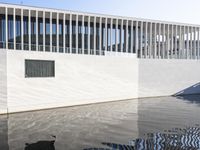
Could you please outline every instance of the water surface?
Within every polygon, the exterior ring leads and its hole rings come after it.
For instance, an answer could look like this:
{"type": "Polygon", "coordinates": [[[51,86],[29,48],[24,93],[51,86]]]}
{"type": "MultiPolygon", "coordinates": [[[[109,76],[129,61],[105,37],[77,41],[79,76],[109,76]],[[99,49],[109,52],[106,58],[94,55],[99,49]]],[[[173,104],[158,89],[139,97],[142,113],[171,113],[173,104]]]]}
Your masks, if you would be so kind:
{"type": "Polygon", "coordinates": [[[40,111],[22,113],[0,116],[0,150],[80,150],[92,150],[97,149],[108,150],[112,149],[116,150],[129,149],[137,150],[154,149],[192,149],[196,150],[200,148],[200,95],[192,95],[194,96],[174,97],[151,98],[147,99],[137,99],[125,101],[105,103],[74,107],[63,108],[40,111]]]}

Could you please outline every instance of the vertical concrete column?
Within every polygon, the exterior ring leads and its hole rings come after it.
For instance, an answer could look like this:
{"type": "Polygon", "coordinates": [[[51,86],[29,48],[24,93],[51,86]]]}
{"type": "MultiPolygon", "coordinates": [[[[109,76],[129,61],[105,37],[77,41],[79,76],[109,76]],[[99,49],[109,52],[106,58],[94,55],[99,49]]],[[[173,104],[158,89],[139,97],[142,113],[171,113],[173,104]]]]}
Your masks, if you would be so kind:
{"type": "Polygon", "coordinates": [[[169,57],[173,58],[174,52],[174,27],[172,23],[172,27],[171,30],[172,28],[171,33],[171,56],[169,57]]]}
{"type": "Polygon", "coordinates": [[[183,44],[182,48],[183,50],[182,57],[183,59],[187,57],[185,56],[186,54],[185,50],[186,52],[185,41],[185,26],[183,26],[183,44]]]}
{"type": "Polygon", "coordinates": [[[52,53],[52,12],[50,12],[50,50],[52,53]]]}
{"type": "Polygon", "coordinates": [[[147,34],[148,26],[148,22],[145,22],[145,47],[144,58],[148,57],[147,56],[147,51],[148,37],[148,32],[147,34]]]}
{"type": "Polygon", "coordinates": [[[99,31],[100,29],[99,33],[100,31],[99,39],[99,47],[100,55],[102,55],[102,18],[100,16],[99,21],[100,19],[99,23],[100,21],[99,25],[100,24],[99,28],[100,27],[99,31]]]}
{"type": "Polygon", "coordinates": [[[189,26],[187,26],[187,44],[186,55],[186,59],[190,58],[189,57],[189,26]]]}
{"type": "Polygon", "coordinates": [[[113,19],[111,17],[110,30],[110,51],[112,52],[113,51],[112,48],[112,41],[113,39],[112,38],[113,34],[112,36],[113,23],[113,19]]]}
{"type": "Polygon", "coordinates": [[[177,58],[177,25],[175,25],[175,58],[177,58]]]}
{"type": "Polygon", "coordinates": [[[192,56],[191,54],[191,59],[195,59],[195,46],[196,48],[195,43],[195,27],[192,27],[192,33],[193,31],[192,38],[192,54],[191,52],[192,56]]]}
{"type": "Polygon", "coordinates": [[[194,30],[193,39],[193,43],[192,41],[193,45],[193,48],[192,59],[196,59],[196,29],[195,26],[193,30],[194,30]]]}
{"type": "Polygon", "coordinates": [[[63,13],[63,53],[66,53],[66,26],[65,28],[66,24],[66,20],[65,22],[66,18],[65,13],[63,13]]]}
{"type": "Polygon", "coordinates": [[[152,56],[152,43],[153,45],[152,41],[153,43],[152,37],[152,33],[153,35],[152,30],[152,22],[150,22],[150,35],[149,48],[149,58],[153,57],[152,56]]]}
{"type": "Polygon", "coordinates": [[[57,29],[56,36],[57,37],[56,40],[57,38],[56,45],[56,52],[59,52],[59,13],[57,13],[56,16],[56,31],[57,29]]]}
{"type": "Polygon", "coordinates": [[[160,56],[161,52],[161,48],[160,44],[161,38],[161,23],[159,23],[158,31],[159,30],[158,32],[159,36],[158,41],[158,58],[162,57],[160,56]]]}
{"type": "Polygon", "coordinates": [[[94,55],[96,55],[96,15],[94,18],[94,55]]]}
{"type": "Polygon", "coordinates": [[[133,34],[133,20],[131,20],[131,41],[130,39],[131,45],[131,53],[133,53],[133,39],[134,41],[133,34]]]}
{"type": "Polygon", "coordinates": [[[193,45],[192,41],[193,35],[192,36],[193,32],[192,34],[193,30],[192,32],[192,27],[190,27],[190,47],[189,54],[189,58],[192,59],[192,57],[193,45]]]}
{"type": "Polygon", "coordinates": [[[167,57],[165,57],[166,51],[166,39],[165,28],[165,24],[163,24],[163,30],[162,43],[163,43],[162,46],[163,44],[162,51],[163,56],[162,57],[163,59],[167,57]]]}
{"type": "Polygon", "coordinates": [[[138,21],[136,21],[135,30],[135,50],[137,58],[138,56],[138,46],[139,48],[138,44],[138,40],[139,42],[138,37],[138,21]]]}
{"type": "Polygon", "coordinates": [[[199,36],[200,32],[200,28],[198,26],[197,31],[197,37],[198,35],[197,39],[198,43],[197,48],[197,59],[199,59],[200,55],[200,34],[199,36]]]}
{"type": "Polygon", "coordinates": [[[190,27],[190,33],[191,31],[190,36],[190,59],[192,59],[193,47],[193,27],[190,27]]]}
{"type": "Polygon", "coordinates": [[[140,58],[144,57],[143,56],[143,22],[141,20],[140,33],[140,58]]]}
{"type": "Polygon", "coordinates": [[[70,26],[69,24],[69,43],[70,49],[70,53],[72,53],[72,14],[70,12],[70,17],[69,22],[70,26]]]}
{"type": "Polygon", "coordinates": [[[191,59],[191,52],[192,44],[191,46],[192,41],[191,43],[192,39],[192,30],[190,26],[189,29],[189,47],[188,51],[189,49],[188,54],[188,59],[191,59]]]}
{"type": "Polygon", "coordinates": [[[24,50],[24,30],[23,17],[23,9],[21,9],[21,50],[24,50]]]}
{"type": "Polygon", "coordinates": [[[183,37],[182,33],[183,35],[182,30],[182,26],[179,26],[179,49],[178,58],[181,59],[182,58],[183,50],[183,43],[182,45],[183,41],[183,37]]]}
{"type": "Polygon", "coordinates": [[[38,46],[39,48],[38,41],[38,11],[36,9],[36,51],[38,51],[38,46]]]}
{"type": "Polygon", "coordinates": [[[16,10],[17,9],[13,8],[13,30],[14,34],[13,32],[14,40],[13,44],[14,42],[14,50],[16,50],[16,10]]]}
{"type": "Polygon", "coordinates": [[[195,48],[195,59],[197,59],[197,51],[198,43],[198,39],[197,32],[198,34],[198,29],[199,28],[195,27],[195,42],[194,40],[195,48]]]}
{"type": "Polygon", "coordinates": [[[155,22],[154,27],[154,58],[158,57],[157,56],[157,24],[155,22]]]}
{"type": "Polygon", "coordinates": [[[196,46],[195,42],[196,42],[195,36],[196,38],[195,33],[196,35],[195,31],[196,33],[196,28],[194,27],[192,28],[193,32],[193,38],[192,42],[193,46],[192,57],[192,59],[195,59],[195,53],[196,49],[195,51],[196,46]]]}
{"type": "Polygon", "coordinates": [[[88,54],[90,54],[90,16],[88,16],[88,54]]]}
{"type": "Polygon", "coordinates": [[[128,37],[128,22],[130,21],[126,20],[126,40],[125,47],[126,45],[125,49],[126,47],[126,53],[128,53],[128,40],[129,42],[128,37]]]}
{"type": "Polygon", "coordinates": [[[8,9],[9,8],[5,7],[5,32],[6,44],[5,42],[6,46],[6,49],[8,49],[8,9]]]}
{"type": "Polygon", "coordinates": [[[31,36],[31,10],[29,10],[28,13],[28,19],[29,17],[28,23],[29,21],[28,25],[28,29],[29,33],[28,31],[29,35],[29,52],[31,49],[31,39],[32,41],[31,36]]]}
{"type": "Polygon", "coordinates": [[[79,52],[78,43],[78,15],[76,15],[76,54],[80,53],[79,52]]]}
{"type": "Polygon", "coordinates": [[[169,56],[170,44],[169,36],[170,32],[170,27],[169,29],[170,25],[168,23],[167,26],[167,59],[169,59],[169,56]]]}
{"type": "Polygon", "coordinates": [[[107,29],[107,23],[108,21],[106,17],[105,19],[105,51],[107,51],[108,38],[107,29]]]}
{"type": "Polygon", "coordinates": [[[198,54],[197,56],[198,50],[198,27],[195,27],[195,59],[198,59],[198,54]]]}
{"type": "Polygon", "coordinates": [[[182,47],[183,51],[182,55],[182,59],[185,59],[185,48],[186,50],[185,45],[186,47],[185,42],[185,26],[183,26],[183,30],[182,33],[183,31],[183,36],[182,47]]]}
{"type": "Polygon", "coordinates": [[[196,51],[195,56],[196,54],[196,59],[198,59],[198,41],[199,43],[198,38],[198,27],[196,27],[196,38],[195,42],[196,46],[196,51]]]}
{"type": "Polygon", "coordinates": [[[45,47],[46,43],[45,44],[46,40],[46,34],[45,36],[46,32],[46,27],[45,23],[46,25],[45,15],[45,11],[43,11],[43,51],[45,51],[45,47]]]}
{"type": "Polygon", "coordinates": [[[84,15],[82,15],[82,54],[84,54],[84,43],[85,45],[84,41],[85,43],[84,38],[84,32],[85,34],[84,27],[84,15]]]}
{"type": "Polygon", "coordinates": [[[118,19],[116,17],[116,23],[115,34],[116,32],[115,37],[116,35],[115,40],[115,50],[117,54],[118,50],[118,19]]]}
{"type": "Polygon", "coordinates": [[[182,26],[179,26],[179,45],[178,58],[181,59],[182,51],[183,53],[182,46],[182,26]]]}
{"type": "Polygon", "coordinates": [[[121,21],[121,35],[119,36],[121,36],[120,40],[121,40],[120,44],[121,48],[121,52],[123,52],[123,43],[124,45],[123,40],[123,18],[121,21]]]}

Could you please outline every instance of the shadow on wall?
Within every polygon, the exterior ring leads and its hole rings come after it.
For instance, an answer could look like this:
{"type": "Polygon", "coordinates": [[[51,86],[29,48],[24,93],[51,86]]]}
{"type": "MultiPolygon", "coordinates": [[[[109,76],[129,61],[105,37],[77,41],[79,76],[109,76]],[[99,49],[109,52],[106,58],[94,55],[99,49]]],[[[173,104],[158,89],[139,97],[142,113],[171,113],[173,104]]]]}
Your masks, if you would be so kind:
{"type": "Polygon", "coordinates": [[[200,82],[198,83],[193,85],[173,95],[174,96],[181,96],[191,94],[200,94],[200,82]]]}
{"type": "Polygon", "coordinates": [[[8,121],[7,116],[0,116],[0,150],[9,150],[8,141],[8,121]]]}
{"type": "Polygon", "coordinates": [[[198,104],[200,105],[200,82],[196,84],[181,91],[173,95],[175,97],[182,100],[185,100],[191,103],[198,104]]]}

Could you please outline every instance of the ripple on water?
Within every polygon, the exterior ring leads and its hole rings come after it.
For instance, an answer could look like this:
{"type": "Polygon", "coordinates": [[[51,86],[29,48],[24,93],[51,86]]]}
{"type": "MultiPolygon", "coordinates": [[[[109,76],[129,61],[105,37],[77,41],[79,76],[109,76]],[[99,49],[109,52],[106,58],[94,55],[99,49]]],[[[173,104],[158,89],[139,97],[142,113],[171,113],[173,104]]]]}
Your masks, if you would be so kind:
{"type": "Polygon", "coordinates": [[[141,99],[90,105],[55,109],[14,114],[7,116],[0,116],[0,150],[13,150],[40,150],[39,148],[51,150],[76,150],[83,149],[87,150],[91,149],[114,149],[118,150],[125,149],[132,149],[136,150],[151,149],[200,149],[200,116],[200,96],[196,96],[174,97],[151,98],[147,99],[141,99]]]}

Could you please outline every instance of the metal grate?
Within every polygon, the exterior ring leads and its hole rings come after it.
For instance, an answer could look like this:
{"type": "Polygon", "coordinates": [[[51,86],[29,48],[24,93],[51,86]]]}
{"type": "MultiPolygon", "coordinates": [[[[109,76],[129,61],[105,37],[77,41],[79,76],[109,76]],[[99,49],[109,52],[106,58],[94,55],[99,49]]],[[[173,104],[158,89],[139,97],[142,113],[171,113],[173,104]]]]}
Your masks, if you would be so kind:
{"type": "Polygon", "coordinates": [[[26,78],[33,77],[55,77],[55,63],[54,61],[44,60],[25,60],[25,76],[26,78]]]}

